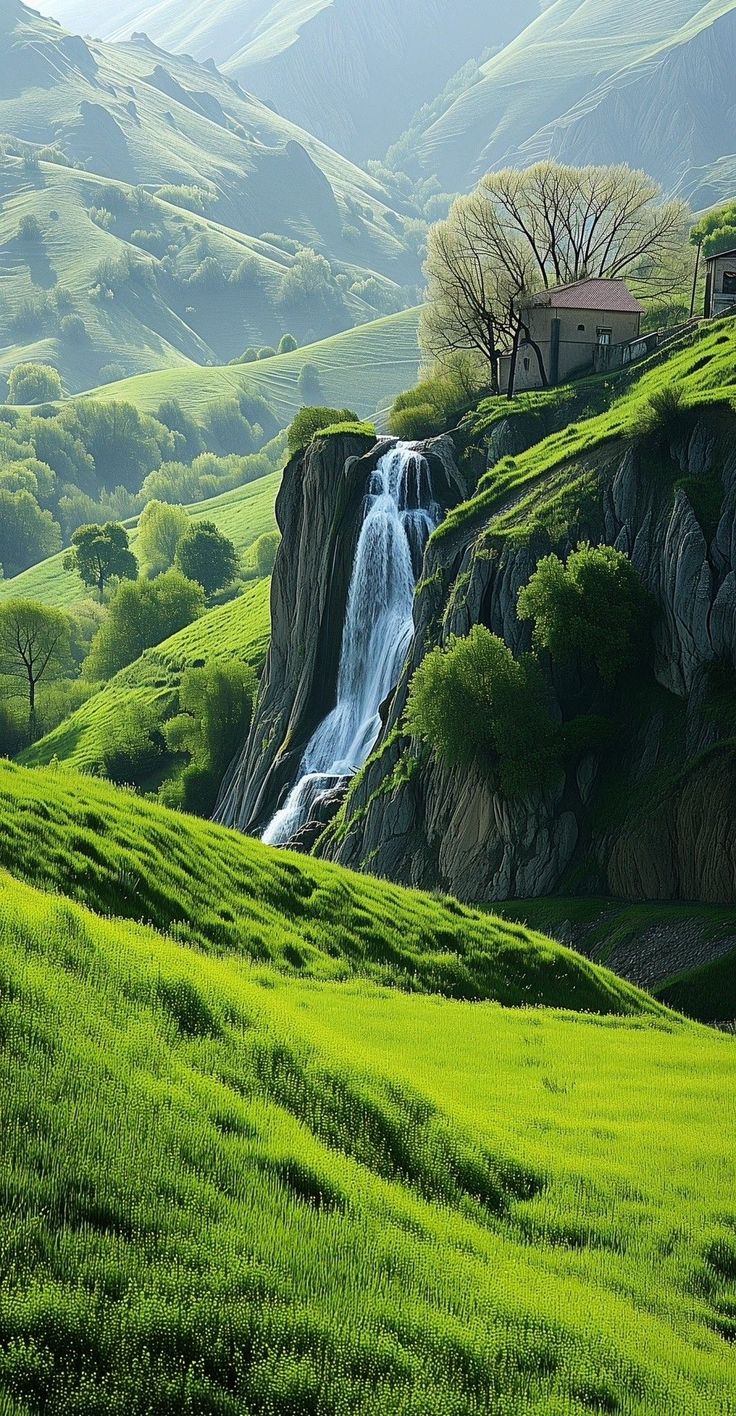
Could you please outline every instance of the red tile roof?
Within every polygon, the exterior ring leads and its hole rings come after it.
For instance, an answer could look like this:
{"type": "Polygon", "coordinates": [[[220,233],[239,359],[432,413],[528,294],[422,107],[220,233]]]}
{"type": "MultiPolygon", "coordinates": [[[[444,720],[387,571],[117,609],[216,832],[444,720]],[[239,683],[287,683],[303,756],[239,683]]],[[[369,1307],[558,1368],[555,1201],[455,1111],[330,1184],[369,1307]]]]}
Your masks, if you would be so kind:
{"type": "Polygon", "coordinates": [[[540,293],[529,300],[529,305],[547,305],[557,308],[564,308],[612,313],[643,313],[643,307],[633,296],[623,280],[612,280],[601,278],[590,278],[540,293]]]}

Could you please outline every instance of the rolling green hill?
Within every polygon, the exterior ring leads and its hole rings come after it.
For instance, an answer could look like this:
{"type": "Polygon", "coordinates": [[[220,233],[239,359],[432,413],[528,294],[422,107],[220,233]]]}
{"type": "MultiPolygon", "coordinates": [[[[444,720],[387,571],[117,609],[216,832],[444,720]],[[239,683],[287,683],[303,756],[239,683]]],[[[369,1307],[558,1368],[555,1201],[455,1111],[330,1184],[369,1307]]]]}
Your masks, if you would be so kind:
{"type": "Polygon", "coordinates": [[[519,927],[506,924],[458,905],[355,876],[333,866],[276,852],[249,838],[165,809],[133,795],[62,768],[31,769],[0,762],[0,865],[42,888],[68,895],[96,911],[148,922],[197,947],[216,952],[234,952],[253,961],[273,963],[288,971],[338,979],[358,974],[407,988],[442,992],[454,997],[493,998],[508,1004],[566,1003],[591,1012],[632,1014],[664,1012],[645,995],[569,951],[519,927]]]}
{"type": "Polygon", "coordinates": [[[362,417],[371,417],[387,406],[397,392],[413,385],[419,366],[417,335],[419,312],[418,307],[357,327],[291,353],[245,365],[208,369],[178,368],[129,379],[93,391],[96,398],[124,399],[144,411],[155,410],[166,397],[180,400],[194,417],[201,417],[209,405],[224,396],[236,395],[243,386],[263,394],[285,427],[303,402],[299,389],[299,376],[305,363],[317,368],[325,406],[351,407],[362,417]]]}
{"type": "MultiPolygon", "coordinates": [[[[274,506],[280,480],[280,474],[272,474],[210,500],[194,504],[189,510],[193,521],[211,520],[233,541],[240,554],[245,551],[264,533],[275,528],[274,506]]],[[[68,609],[87,595],[78,577],[63,567],[64,553],[60,553],[7,580],[0,580],[0,599],[25,598],[68,609]]],[[[133,522],[130,531],[130,543],[135,546],[136,528],[133,522]]]]}
{"type": "Polygon", "coordinates": [[[418,211],[392,196],[380,183],[240,89],[237,83],[185,57],[173,57],[143,40],[123,46],[89,45],[13,0],[5,0],[0,13],[0,189],[4,211],[0,226],[0,264],[7,301],[0,316],[0,372],[13,360],[53,356],[73,390],[100,382],[99,369],[113,363],[128,373],[169,364],[226,362],[248,347],[275,343],[286,330],[303,343],[409,304],[419,278],[417,247],[404,218],[418,211]],[[87,337],[76,341],[61,329],[61,320],[74,314],[87,325],[87,337]],[[40,226],[32,241],[17,238],[21,218],[34,217],[40,226]],[[319,254],[302,261],[300,246],[319,254]]]}
{"type": "Polygon", "coordinates": [[[243,661],[260,673],[266,656],[269,637],[269,580],[260,580],[247,587],[242,595],[222,607],[212,610],[123,670],[59,726],[27,750],[21,759],[30,766],[50,764],[54,759],[80,770],[102,773],[105,752],[123,715],[131,712],[152,714],[160,726],[178,712],[178,692],[185,670],[205,663],[243,661]]]}
{"type": "MultiPolygon", "coordinates": [[[[152,929],[109,919],[4,876],[0,879],[4,1124],[2,1167],[7,1261],[0,1284],[0,1387],[14,1416],[83,1410],[93,1416],[164,1416],[176,1409],[203,1416],[360,1411],[376,1416],[481,1416],[492,1408],[509,1416],[584,1416],[603,1411],[632,1416],[730,1415],[736,1402],[732,1359],[734,1230],[726,1199],[733,1182],[732,1119],[736,1060],[731,1040],[666,1018],[601,1018],[411,997],[362,983],[324,984],[281,977],[231,951],[202,953],[152,929]]],[[[261,851],[266,879],[280,886],[278,928],[292,899],[297,939],[337,906],[338,938],[347,949],[351,919],[366,934],[375,908],[389,903],[395,941],[403,951],[426,910],[438,922],[444,906],[333,872],[334,890],[303,891],[313,872],[261,851]]],[[[109,800],[87,803],[85,871],[101,848],[109,800]]],[[[158,816],[155,849],[181,847],[181,836],[158,816]]],[[[536,953],[529,941],[516,949],[521,975],[536,953]]],[[[227,849],[225,833],[211,833],[218,868],[227,849]]],[[[448,914],[448,929],[468,928],[468,917],[448,914]]],[[[50,778],[38,776],[38,813],[50,778]]]]}

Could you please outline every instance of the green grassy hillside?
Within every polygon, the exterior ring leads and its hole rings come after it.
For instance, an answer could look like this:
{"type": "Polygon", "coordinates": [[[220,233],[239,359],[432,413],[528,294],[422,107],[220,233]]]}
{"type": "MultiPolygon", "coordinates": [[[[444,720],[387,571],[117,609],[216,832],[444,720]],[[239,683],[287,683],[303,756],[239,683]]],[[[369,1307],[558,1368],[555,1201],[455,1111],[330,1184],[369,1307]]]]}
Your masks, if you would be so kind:
{"type": "MultiPolygon", "coordinates": [[[[121,924],[2,876],[0,883],[2,1014],[4,1261],[0,1286],[0,1389],[14,1415],[96,1416],[286,1416],[369,1416],[585,1416],[606,1411],[628,1416],[729,1416],[736,1408],[731,1339],[734,1333],[733,1098],[736,1064],[732,1040],[665,1018],[609,1019],[412,997],[362,984],[319,984],[280,977],[233,954],[204,954],[140,925],[121,924]]],[[[334,873],[336,903],[374,910],[380,888],[334,873]]],[[[382,887],[400,939],[405,895],[382,887]]],[[[296,929],[305,929],[315,901],[297,893],[296,929]]],[[[299,867],[281,856],[271,869],[282,883],[299,867]]],[[[413,912],[445,908],[416,898],[413,912]]]]}
{"type": "Polygon", "coordinates": [[[178,711],[178,692],[184,672],[203,663],[243,661],[260,672],[266,657],[270,627],[269,602],[270,580],[253,582],[237,599],[208,613],[122,671],[59,726],[22,754],[22,761],[31,766],[44,765],[57,760],[82,771],[103,772],[104,755],[122,715],[144,711],[161,726],[178,711]]]}
{"type": "Polygon", "coordinates": [[[338,868],[271,850],[253,840],[152,804],[128,793],[59,767],[33,770],[0,762],[0,866],[19,872],[35,886],[69,895],[99,912],[147,922],[200,949],[234,953],[295,972],[341,979],[356,973],[412,989],[428,989],[459,997],[494,998],[509,1004],[566,1003],[593,1012],[641,1013],[661,1011],[648,997],[574,954],[516,926],[507,925],[460,906],[347,874],[338,868]]]}
{"type": "MultiPolygon", "coordinates": [[[[232,540],[241,555],[264,533],[275,528],[274,506],[281,474],[273,474],[210,500],[193,505],[189,510],[193,521],[211,520],[232,540]]],[[[85,592],[78,576],[64,569],[62,553],[51,557],[17,576],[0,582],[0,600],[18,597],[31,599],[68,609],[84,597],[85,592]]],[[[135,546],[136,527],[132,523],[130,533],[131,546],[135,546]]]]}
{"type": "Polygon", "coordinates": [[[400,197],[399,205],[384,186],[210,67],[167,54],[142,38],[128,45],[87,44],[14,0],[7,0],[0,12],[0,266],[7,303],[0,314],[0,373],[15,359],[53,357],[73,391],[100,382],[99,368],[114,363],[128,373],[175,364],[227,362],[248,347],[275,343],[288,330],[303,344],[410,303],[420,276],[417,243],[406,218],[419,212],[400,197]],[[88,326],[86,342],[63,332],[61,321],[73,314],[88,326]],[[32,242],[18,240],[18,222],[33,216],[41,229],[32,242]],[[299,246],[318,252],[321,262],[300,266],[299,246]]]}
{"type": "MultiPolygon", "coordinates": [[[[493,516],[494,507],[509,506],[488,524],[494,536],[523,539],[561,513],[564,498],[571,504],[584,493],[585,477],[600,449],[623,439],[635,437],[653,413],[650,400],[672,389],[681,396],[681,411],[703,405],[732,402],[736,396],[736,323],[728,319],[702,323],[695,333],[680,340],[664,358],[659,356],[621,377],[586,381],[594,407],[599,394],[603,394],[606,411],[590,417],[583,414],[581,421],[541,439],[518,457],[505,459],[482,476],[475,496],[452,511],[434,534],[438,538],[450,537],[471,518],[493,516]]],[[[485,438],[495,423],[509,414],[508,404],[500,398],[486,401],[466,424],[469,441],[485,438]]],[[[545,393],[520,400],[510,416],[539,415],[539,432],[545,434],[544,406],[557,401],[553,394],[545,393]]],[[[555,391],[563,399],[578,397],[578,389],[555,391]]],[[[671,418],[676,415],[676,407],[665,414],[671,418]]]]}
{"type": "Polygon", "coordinates": [[[349,330],[288,354],[246,365],[223,368],[172,368],[122,381],[93,391],[96,398],[124,399],[144,411],[154,411],[164,398],[178,398],[193,416],[201,418],[210,404],[223,397],[235,395],[245,386],[263,394],[285,427],[303,402],[297,382],[305,363],[317,368],[326,406],[351,407],[360,415],[370,417],[386,406],[398,391],[411,387],[417,376],[420,359],[417,338],[419,311],[418,307],[349,330]]]}

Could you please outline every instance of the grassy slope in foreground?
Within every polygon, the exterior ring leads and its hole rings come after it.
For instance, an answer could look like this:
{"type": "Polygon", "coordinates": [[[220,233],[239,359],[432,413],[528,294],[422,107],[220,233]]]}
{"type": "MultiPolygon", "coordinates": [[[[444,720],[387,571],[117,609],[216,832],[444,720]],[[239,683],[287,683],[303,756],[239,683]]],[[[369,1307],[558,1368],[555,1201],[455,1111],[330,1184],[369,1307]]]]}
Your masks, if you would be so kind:
{"type": "Polygon", "coordinates": [[[54,758],[80,770],[101,772],[105,752],[122,713],[154,708],[161,725],[178,710],[178,692],[183,674],[188,668],[205,663],[243,661],[260,673],[266,656],[270,631],[269,579],[253,582],[237,599],[209,612],[120,672],[79,709],[22,755],[22,761],[33,766],[50,763],[54,758]]]}
{"type": "MultiPolygon", "coordinates": [[[[263,533],[275,529],[275,505],[281,474],[275,473],[206,501],[197,503],[188,508],[193,521],[211,520],[232,540],[241,556],[263,533]]],[[[68,609],[89,594],[82,585],[77,575],[63,568],[64,552],[40,562],[10,580],[0,582],[0,600],[18,597],[34,599],[46,604],[68,609]]],[[[131,546],[135,546],[136,527],[133,522],[130,536],[131,546]]]]}
{"type": "Polygon", "coordinates": [[[3,876],[0,880],[4,1141],[0,1163],[5,1208],[3,1277],[0,1283],[0,1390],[13,1399],[13,1416],[78,1416],[343,1416],[586,1416],[600,1411],[632,1416],[728,1416],[736,1410],[736,1378],[729,1339],[734,1333],[733,1104],[736,1058],[731,1040],[670,1019],[593,1019],[404,995],[363,984],[316,984],[253,970],[245,960],[193,952],[140,926],[110,921],[3,876]]]}
{"type": "Polygon", "coordinates": [[[56,768],[28,769],[0,762],[0,866],[20,874],[37,887],[69,895],[96,911],[148,922],[199,949],[236,954],[289,971],[329,978],[368,975],[379,982],[473,999],[489,997],[510,1005],[527,1003],[572,1006],[591,1012],[666,1013],[653,1000],[564,948],[526,930],[458,905],[350,874],[340,868],[273,850],[234,832],[165,809],[90,778],[56,768]]]}

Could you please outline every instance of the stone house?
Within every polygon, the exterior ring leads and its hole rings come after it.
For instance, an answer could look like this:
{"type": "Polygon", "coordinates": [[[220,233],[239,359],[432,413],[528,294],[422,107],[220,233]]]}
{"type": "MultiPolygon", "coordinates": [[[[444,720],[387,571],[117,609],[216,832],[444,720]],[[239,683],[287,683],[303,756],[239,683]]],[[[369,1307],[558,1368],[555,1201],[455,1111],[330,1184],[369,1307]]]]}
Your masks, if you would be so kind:
{"type": "MultiPolygon", "coordinates": [[[[545,382],[540,366],[541,361],[548,385],[556,385],[591,372],[596,368],[596,354],[601,346],[626,346],[639,339],[643,308],[633,296],[623,280],[589,278],[530,296],[519,309],[522,325],[522,338],[519,346],[514,383],[515,392],[542,388],[545,382]]],[[[510,354],[501,355],[499,374],[501,391],[508,391],[512,359],[510,354]]]]}
{"type": "Polygon", "coordinates": [[[736,248],[707,257],[706,275],[705,318],[715,318],[736,309],[736,248]]]}

